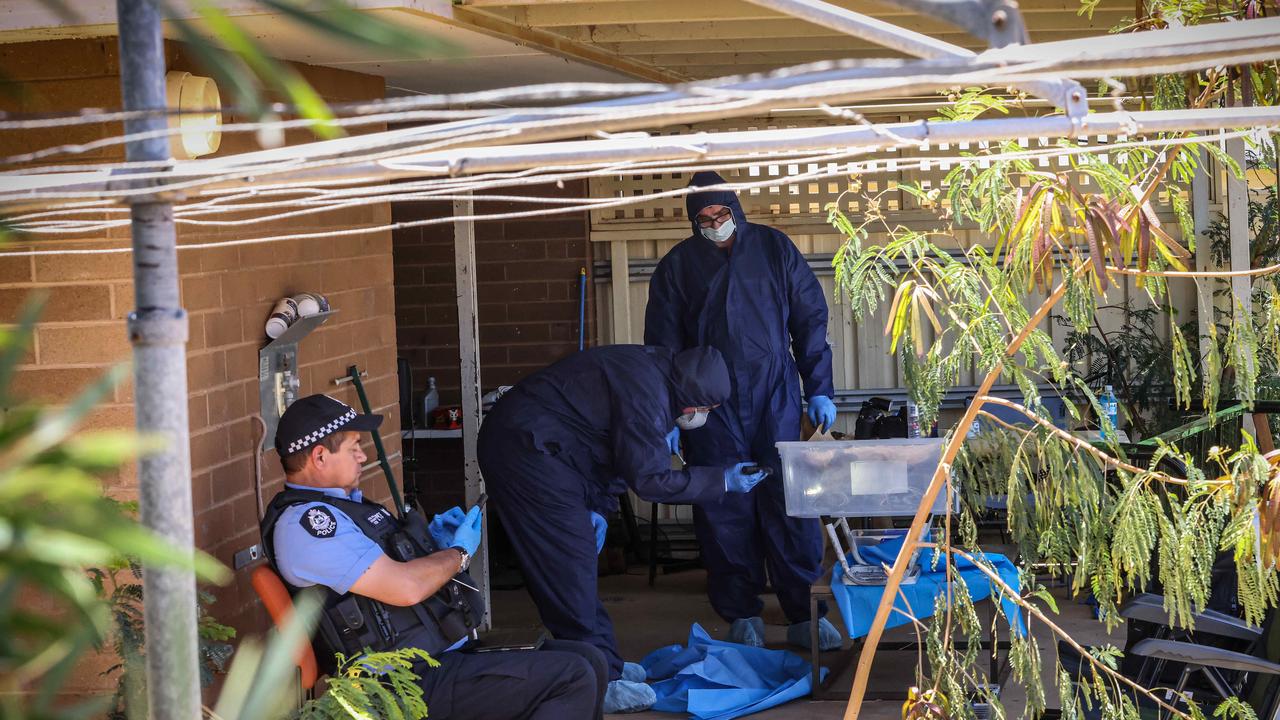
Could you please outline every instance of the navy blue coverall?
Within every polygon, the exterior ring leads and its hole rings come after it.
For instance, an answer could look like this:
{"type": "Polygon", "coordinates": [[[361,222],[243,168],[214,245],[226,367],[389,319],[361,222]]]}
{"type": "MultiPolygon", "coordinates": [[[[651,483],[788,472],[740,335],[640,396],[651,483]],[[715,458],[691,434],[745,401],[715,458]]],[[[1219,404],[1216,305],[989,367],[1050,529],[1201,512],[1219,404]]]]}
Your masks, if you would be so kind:
{"type": "MultiPolygon", "coordinates": [[[[770,227],[749,223],[734,192],[724,190],[692,192],[685,201],[694,234],[674,247],[660,262],[651,280],[645,323],[645,344],[678,349],[704,345],[720,349],[728,365],[733,389],[728,400],[711,415],[703,428],[683,433],[687,461],[699,465],[721,465],[743,456],[774,469],[775,473],[747,494],[726,495],[694,508],[695,527],[708,575],[709,600],[726,622],[761,615],[766,568],[787,619],[793,623],[808,619],[809,585],[819,576],[823,546],[820,520],[787,517],[776,442],[798,440],[801,426],[801,379],[805,398],[833,395],[831,351],[826,337],[827,305],[817,278],[788,236],[770,227]],[[701,235],[695,219],[699,211],[713,204],[731,208],[737,233],[728,252],[701,235]]],[[[725,182],[717,173],[698,172],[689,185],[703,187],[725,182]]]]}
{"type": "Polygon", "coordinates": [[[505,394],[485,418],[478,437],[478,457],[488,493],[513,544],[527,585],[545,627],[557,638],[589,642],[603,651],[608,661],[611,680],[620,678],[623,662],[616,646],[612,624],[598,596],[596,540],[589,513],[607,514],[618,508],[618,496],[629,487],[647,501],[709,504],[725,493],[724,466],[671,469],[671,454],[665,438],[684,408],[714,406],[729,396],[729,376],[720,352],[710,348],[693,348],[679,353],[665,348],[619,345],[590,349],[559,361],[523,380],[505,394]]]}

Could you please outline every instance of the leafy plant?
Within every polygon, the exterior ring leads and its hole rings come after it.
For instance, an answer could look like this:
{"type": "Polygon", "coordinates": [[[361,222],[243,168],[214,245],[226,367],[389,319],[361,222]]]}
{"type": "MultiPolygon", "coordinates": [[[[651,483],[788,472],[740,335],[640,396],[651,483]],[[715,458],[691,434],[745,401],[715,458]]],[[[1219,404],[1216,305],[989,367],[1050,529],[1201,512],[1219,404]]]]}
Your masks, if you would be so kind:
{"type": "Polygon", "coordinates": [[[29,349],[41,302],[37,299],[25,306],[16,325],[0,328],[0,472],[0,714],[8,718],[72,718],[107,710],[107,698],[65,708],[54,701],[83,652],[109,637],[112,627],[111,608],[99,595],[88,569],[108,567],[125,556],[162,566],[188,566],[205,580],[220,581],[227,577],[226,569],[203,552],[185,560],[156,536],[132,520],[117,503],[105,496],[98,476],[158,446],[154,440],[123,431],[82,431],[77,424],[126,373],[123,365],[115,368],[63,407],[47,407],[25,401],[12,392],[16,368],[29,349]]]}
{"type": "MultiPolygon", "coordinates": [[[[1174,347],[1182,338],[1196,338],[1198,331],[1195,313],[1187,321],[1178,323],[1178,333],[1161,333],[1180,317],[1176,308],[1151,305],[1136,307],[1130,299],[1117,304],[1099,305],[1088,330],[1080,331],[1064,315],[1052,314],[1051,319],[1066,330],[1063,342],[1063,359],[1074,366],[1095,395],[1100,395],[1107,384],[1113,387],[1122,410],[1120,415],[1129,421],[1129,437],[1133,440],[1149,437],[1182,423],[1186,413],[1173,409],[1175,361],[1181,355],[1174,347]],[[1109,331],[1105,328],[1101,317],[1119,318],[1109,331]]],[[[1188,387],[1195,396],[1199,381],[1198,375],[1188,387]]],[[[1077,394],[1073,399],[1082,403],[1087,401],[1077,394]]]]}
{"type": "MultiPolygon", "coordinates": [[[[111,710],[106,716],[111,720],[123,720],[146,716],[145,671],[145,640],[143,618],[143,586],[140,581],[142,568],[136,563],[125,560],[113,563],[104,569],[92,568],[89,572],[100,593],[110,605],[114,623],[110,646],[120,662],[103,671],[103,675],[118,675],[119,682],[111,710]]],[[[197,610],[200,683],[202,687],[210,687],[216,675],[224,674],[235,648],[228,642],[236,637],[236,630],[217,621],[209,612],[209,606],[216,600],[211,593],[201,589],[197,595],[198,605],[197,610]]],[[[132,508],[126,503],[126,511],[132,516],[132,508]]]]}
{"type": "MultiPolygon", "coordinates": [[[[897,355],[924,425],[932,422],[947,391],[973,370],[984,380],[957,427],[967,429],[979,417],[988,430],[972,442],[954,428],[887,587],[866,645],[850,703],[860,703],[866,684],[867,652],[873,654],[908,557],[938,492],[962,492],[966,501],[959,517],[945,516],[946,533],[930,546],[943,556],[950,575],[957,557],[971,562],[988,576],[997,592],[1025,610],[1029,625],[1046,627],[1080,654],[1084,673],[1057,679],[1065,717],[1080,717],[1087,707],[1101,707],[1104,719],[1136,718],[1138,698],[1180,716],[1203,717],[1187,697],[1170,701],[1118,673],[1116,649],[1081,648],[1044,611],[1049,596],[1029,580],[1021,591],[1007,586],[977,551],[976,514],[989,494],[1009,497],[1008,526],[1024,560],[1068,578],[1073,592],[1096,596],[1105,623],[1119,623],[1118,605],[1125,596],[1159,581],[1173,622],[1187,627],[1208,599],[1214,561],[1223,551],[1235,559],[1238,600],[1248,621],[1258,623],[1280,601],[1280,578],[1262,565],[1251,527],[1262,497],[1274,485],[1273,472],[1247,435],[1198,459],[1174,445],[1157,445],[1149,457],[1131,458],[1113,441],[1096,447],[1052,426],[1039,391],[1046,383],[1065,399],[1068,418],[1079,421],[1084,406],[1102,419],[1096,389],[1118,375],[1132,398],[1145,389],[1167,388],[1179,411],[1215,410],[1226,375],[1238,399],[1250,405],[1257,394],[1260,350],[1280,331],[1280,313],[1245,314],[1239,304],[1210,327],[1209,351],[1203,359],[1191,351],[1194,332],[1173,314],[1168,282],[1185,282],[1195,238],[1164,228],[1151,202],[1159,194],[1173,198],[1200,168],[1200,154],[1185,150],[1196,138],[1168,137],[1163,146],[1139,143],[1108,149],[1108,163],[1064,140],[1059,146],[1071,159],[1071,172],[1045,173],[1010,143],[976,152],[950,172],[942,188],[898,186],[937,214],[936,228],[897,226],[881,210],[880,193],[859,198],[865,214],[857,224],[841,211],[843,199],[828,206],[829,219],[847,238],[833,259],[837,283],[861,320],[885,303],[890,352],[897,355]],[[1097,316],[1117,282],[1131,277],[1152,302],[1148,310],[1118,305],[1144,332],[1132,338],[1099,332],[1097,316]],[[1061,354],[1042,325],[1055,309],[1075,341],[1061,354]],[[1036,422],[1032,427],[1009,426],[983,407],[995,403],[1025,413],[1036,422]],[[959,228],[977,229],[990,243],[956,247],[952,239],[959,228]],[[1020,404],[989,394],[997,379],[1020,388],[1020,404]],[[1160,326],[1168,328],[1169,341],[1156,343],[1160,326]],[[1097,366],[1074,362],[1098,356],[1097,366]]],[[[984,681],[970,655],[982,635],[964,591],[957,590],[938,608],[926,641],[930,671],[916,673],[917,698],[950,698],[948,718],[972,718],[972,706],[954,700],[983,694],[984,681]]],[[[1029,715],[1044,709],[1043,652],[1031,633],[1010,643],[1009,659],[1014,679],[1026,689],[1029,715]]],[[[958,96],[956,113],[968,118],[1011,102],[972,90],[958,96]]],[[[1194,104],[1206,105],[1226,90],[1221,77],[1206,78],[1194,104]]],[[[1222,151],[1199,143],[1230,172],[1242,172],[1222,151]]],[[[936,700],[903,711],[914,716],[943,705],[936,700]]],[[[1179,227],[1189,227],[1185,204],[1174,205],[1179,227]]],[[[993,717],[1004,716],[997,698],[991,697],[993,717]]]]}
{"type": "Polygon", "coordinates": [[[337,655],[338,669],[327,681],[325,693],[303,705],[295,715],[296,720],[348,720],[352,718],[382,718],[388,720],[420,720],[427,717],[428,710],[414,666],[438,667],[439,663],[425,651],[417,648],[408,648],[383,652],[367,652],[350,658],[342,654],[337,655]]]}
{"type": "MultiPolygon", "coordinates": [[[[287,101],[291,111],[316,122],[310,127],[317,136],[329,138],[343,134],[340,128],[330,123],[335,118],[329,107],[311,85],[291,66],[272,57],[268,49],[212,0],[193,0],[189,4],[201,21],[200,28],[172,0],[155,0],[167,19],[203,66],[222,86],[232,91],[242,112],[262,120],[274,118],[283,110],[268,102],[271,96],[287,101]]],[[[343,0],[259,0],[262,6],[279,14],[288,21],[325,38],[357,47],[368,47],[392,52],[405,59],[457,56],[460,51],[456,44],[417,32],[369,13],[362,12],[343,0]]]]}

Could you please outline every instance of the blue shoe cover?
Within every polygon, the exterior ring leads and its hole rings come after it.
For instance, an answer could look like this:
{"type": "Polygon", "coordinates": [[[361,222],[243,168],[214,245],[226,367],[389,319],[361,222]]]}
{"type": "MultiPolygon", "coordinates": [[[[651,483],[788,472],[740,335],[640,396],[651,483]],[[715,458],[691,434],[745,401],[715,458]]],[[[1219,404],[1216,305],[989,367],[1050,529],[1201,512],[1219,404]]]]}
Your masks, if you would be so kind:
{"type": "MultiPolygon", "coordinates": [[[[821,651],[835,650],[842,647],[842,637],[839,631],[825,618],[821,618],[818,625],[819,647],[821,651]]],[[[811,624],[809,620],[789,625],[787,635],[788,643],[807,649],[811,649],[811,624]]]]}
{"type": "Polygon", "coordinates": [[[762,618],[758,617],[744,618],[733,620],[727,641],[752,647],[764,647],[764,626],[762,618]]]}
{"type": "Polygon", "coordinates": [[[648,709],[654,705],[657,699],[655,691],[648,684],[623,680],[615,680],[608,683],[603,705],[603,712],[607,714],[640,712],[648,709]]]}
{"type": "Polygon", "coordinates": [[[629,682],[644,683],[647,679],[647,670],[640,664],[629,662],[624,662],[621,674],[621,679],[629,682]]]}

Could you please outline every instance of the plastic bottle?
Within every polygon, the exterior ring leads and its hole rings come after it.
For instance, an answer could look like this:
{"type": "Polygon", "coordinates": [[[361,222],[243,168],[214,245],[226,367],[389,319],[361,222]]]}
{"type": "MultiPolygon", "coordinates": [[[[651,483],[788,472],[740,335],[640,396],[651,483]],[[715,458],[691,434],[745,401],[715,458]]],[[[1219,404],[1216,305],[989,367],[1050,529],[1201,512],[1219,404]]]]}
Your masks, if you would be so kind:
{"type": "MultiPolygon", "coordinates": [[[[1108,420],[1113,431],[1118,431],[1118,402],[1111,385],[1106,385],[1102,394],[1099,398],[1099,402],[1103,414],[1108,420]]],[[[1105,424],[1100,423],[1101,436],[1104,441],[1109,440],[1108,433],[1105,424]]]]}
{"type": "Polygon", "coordinates": [[[433,377],[428,377],[428,388],[423,397],[422,417],[424,418],[424,424],[428,422],[431,414],[439,405],[439,396],[436,384],[436,379],[433,377]]]}
{"type": "Polygon", "coordinates": [[[907,438],[917,438],[921,437],[918,406],[913,401],[908,401],[906,405],[907,415],[907,438]]]}

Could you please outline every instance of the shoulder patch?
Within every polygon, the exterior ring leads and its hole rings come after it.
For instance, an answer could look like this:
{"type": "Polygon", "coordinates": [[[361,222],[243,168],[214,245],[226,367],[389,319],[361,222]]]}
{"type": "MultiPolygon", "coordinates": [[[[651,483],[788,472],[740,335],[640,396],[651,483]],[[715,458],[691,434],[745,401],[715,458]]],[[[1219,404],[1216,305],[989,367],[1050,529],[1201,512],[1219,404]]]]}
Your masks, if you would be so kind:
{"type": "Polygon", "coordinates": [[[333,536],[337,529],[337,521],[331,510],[321,505],[317,505],[307,509],[299,519],[300,525],[310,534],[319,538],[325,538],[333,536]]]}

